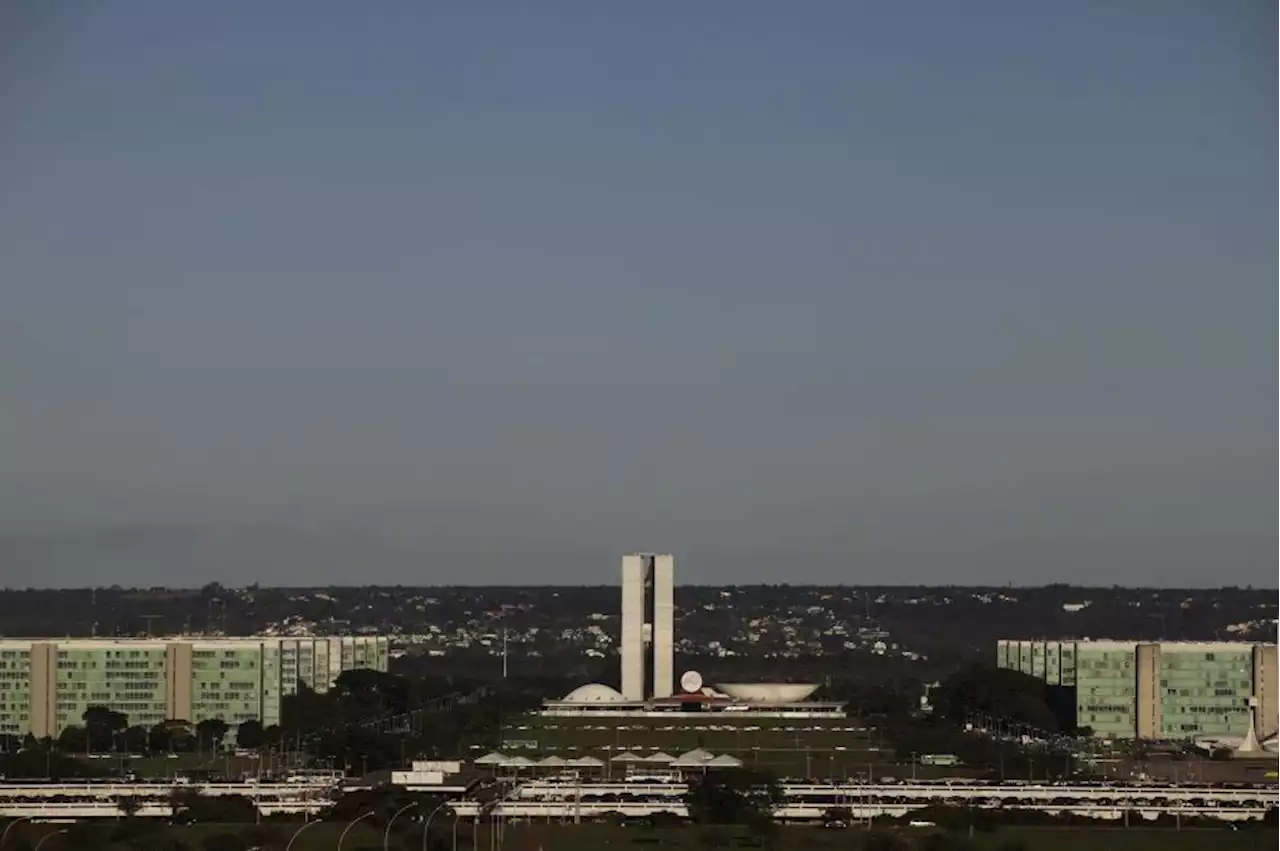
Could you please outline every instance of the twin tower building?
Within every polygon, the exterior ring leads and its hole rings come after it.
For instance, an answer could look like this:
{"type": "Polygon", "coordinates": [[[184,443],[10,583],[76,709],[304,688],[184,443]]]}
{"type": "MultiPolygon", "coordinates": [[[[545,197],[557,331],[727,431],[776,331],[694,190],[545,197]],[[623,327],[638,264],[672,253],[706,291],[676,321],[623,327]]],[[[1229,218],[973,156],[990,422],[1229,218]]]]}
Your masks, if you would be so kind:
{"type": "Polygon", "coordinates": [[[673,692],[674,605],[673,600],[674,576],[674,560],[673,555],[633,554],[624,556],[622,562],[622,603],[620,649],[621,665],[621,693],[627,701],[638,701],[672,696],[673,692]]]}

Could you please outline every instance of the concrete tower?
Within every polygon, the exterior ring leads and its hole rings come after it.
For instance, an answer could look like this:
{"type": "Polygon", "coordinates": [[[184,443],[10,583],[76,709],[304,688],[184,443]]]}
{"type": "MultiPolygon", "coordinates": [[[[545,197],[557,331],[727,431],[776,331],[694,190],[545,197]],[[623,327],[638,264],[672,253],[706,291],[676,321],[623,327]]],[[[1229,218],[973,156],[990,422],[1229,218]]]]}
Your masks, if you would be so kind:
{"type": "Polygon", "coordinates": [[[673,693],[674,606],[673,602],[674,560],[671,555],[635,554],[622,557],[621,692],[626,699],[638,701],[653,697],[666,697],[673,693]]]}

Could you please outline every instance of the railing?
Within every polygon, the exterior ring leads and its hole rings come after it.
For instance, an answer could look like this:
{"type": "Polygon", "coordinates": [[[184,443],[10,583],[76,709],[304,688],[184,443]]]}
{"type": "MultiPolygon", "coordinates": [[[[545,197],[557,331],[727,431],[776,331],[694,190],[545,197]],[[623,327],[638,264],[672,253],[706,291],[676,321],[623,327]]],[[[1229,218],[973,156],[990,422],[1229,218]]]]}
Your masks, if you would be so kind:
{"type": "Polygon", "coordinates": [[[208,796],[239,795],[250,797],[300,797],[327,792],[333,785],[328,783],[219,783],[205,784],[161,783],[0,783],[0,800],[16,798],[51,798],[55,796],[68,796],[108,798],[143,797],[150,795],[167,795],[176,790],[192,790],[208,796]]]}
{"type": "MultiPolygon", "coordinates": [[[[124,814],[115,802],[23,802],[7,801],[0,803],[0,816],[7,818],[21,818],[56,820],[74,820],[92,818],[118,818],[124,814]]],[[[293,814],[316,814],[331,806],[331,801],[298,801],[259,802],[258,809],[264,815],[284,813],[293,814]]],[[[133,815],[137,817],[169,817],[173,815],[172,806],[167,802],[141,802],[133,815]]]]}

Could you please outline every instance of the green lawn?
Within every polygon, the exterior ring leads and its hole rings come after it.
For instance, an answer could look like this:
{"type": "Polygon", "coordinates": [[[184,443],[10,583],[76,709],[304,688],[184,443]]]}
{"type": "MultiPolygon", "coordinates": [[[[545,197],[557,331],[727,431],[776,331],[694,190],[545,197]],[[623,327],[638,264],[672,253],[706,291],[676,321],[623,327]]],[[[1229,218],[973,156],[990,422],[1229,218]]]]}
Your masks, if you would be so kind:
{"type": "MultiPolygon", "coordinates": [[[[551,755],[566,757],[589,755],[605,758],[628,749],[642,756],[661,750],[676,756],[697,746],[717,754],[729,754],[743,760],[746,765],[771,771],[781,776],[845,777],[871,774],[877,779],[884,776],[911,777],[911,766],[898,764],[889,745],[851,719],[768,719],[733,716],[702,717],[689,714],[663,718],[604,718],[522,717],[503,728],[504,751],[536,758],[551,755]]],[[[965,769],[916,766],[917,778],[966,776],[965,769]]]]}

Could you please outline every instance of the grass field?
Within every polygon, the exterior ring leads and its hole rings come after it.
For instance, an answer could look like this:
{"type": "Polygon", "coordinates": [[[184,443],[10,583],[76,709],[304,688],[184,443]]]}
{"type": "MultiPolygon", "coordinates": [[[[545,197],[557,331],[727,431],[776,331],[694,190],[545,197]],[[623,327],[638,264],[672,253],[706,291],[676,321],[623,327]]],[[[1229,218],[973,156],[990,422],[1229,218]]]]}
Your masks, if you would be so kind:
{"type": "MultiPolygon", "coordinates": [[[[674,715],[670,718],[607,718],[523,717],[503,728],[504,752],[536,758],[552,755],[567,757],[591,755],[605,760],[626,750],[643,757],[661,750],[674,756],[694,748],[735,756],[751,767],[768,770],[782,777],[810,777],[839,778],[871,775],[875,777],[911,777],[912,765],[897,764],[892,748],[853,719],[784,719],[718,715],[713,718],[691,714],[674,715]]],[[[965,776],[965,769],[915,766],[916,778],[965,776]]]]}
{"type": "MultiPolygon", "coordinates": [[[[983,851],[993,851],[1008,843],[1021,842],[1027,851],[1258,851],[1277,847],[1276,829],[1207,830],[1005,827],[993,833],[975,834],[974,845],[983,851]]],[[[622,828],[603,825],[509,825],[504,831],[501,846],[490,843],[490,835],[483,825],[474,836],[464,823],[458,833],[458,849],[487,849],[500,847],[514,851],[597,851],[601,849],[653,849],[758,848],[745,830],[690,828],[663,829],[622,828]],[[711,844],[709,834],[714,834],[729,844],[711,844]]],[[[200,851],[209,838],[220,833],[238,833],[265,851],[282,850],[299,825],[278,823],[260,826],[200,825],[182,827],[152,826],[145,835],[106,844],[101,851],[165,848],[164,843],[176,839],[195,851],[200,851]]],[[[867,832],[861,827],[833,830],[782,827],[768,847],[774,851],[858,851],[867,832]]],[[[344,824],[317,823],[300,834],[293,846],[294,851],[334,851],[344,824]]],[[[382,848],[382,830],[361,824],[352,829],[342,846],[344,851],[370,851],[382,848]]],[[[392,834],[390,849],[414,851],[421,848],[421,827],[406,825],[392,834]]],[[[7,840],[7,846],[21,836],[34,845],[41,837],[62,827],[50,825],[20,825],[7,840]]],[[[50,837],[40,851],[80,851],[66,835],[50,837]]],[[[901,828],[895,832],[917,847],[933,829],[901,828]]],[[[431,831],[452,848],[451,825],[431,831]]]]}

